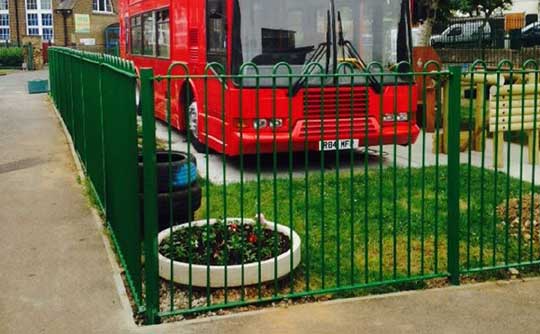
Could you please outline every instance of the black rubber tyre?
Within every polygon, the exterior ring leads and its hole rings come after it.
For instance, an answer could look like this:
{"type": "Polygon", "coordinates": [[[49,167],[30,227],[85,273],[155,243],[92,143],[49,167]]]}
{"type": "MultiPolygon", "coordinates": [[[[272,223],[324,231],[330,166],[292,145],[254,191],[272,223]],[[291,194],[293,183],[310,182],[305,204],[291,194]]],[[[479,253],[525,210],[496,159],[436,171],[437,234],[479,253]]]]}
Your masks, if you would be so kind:
{"type": "MultiPolygon", "coordinates": [[[[184,152],[174,151],[171,152],[171,167],[170,174],[172,177],[172,181],[169,175],[169,151],[159,151],[156,153],[157,193],[164,193],[169,191],[169,183],[172,183],[172,190],[174,191],[187,188],[190,182],[193,183],[197,181],[197,163],[195,157],[184,152]],[[190,163],[192,167],[188,167],[190,163]]],[[[139,192],[143,193],[144,185],[144,167],[142,156],[139,156],[139,192]]]]}
{"type": "Polygon", "coordinates": [[[170,202],[169,200],[172,196],[172,208],[173,218],[172,222],[173,226],[176,225],[187,222],[189,220],[194,218],[194,213],[201,207],[202,189],[198,184],[195,184],[188,189],[180,190],[172,193],[170,198],[168,193],[162,193],[158,194],[158,226],[160,231],[170,227],[170,202]],[[189,191],[191,191],[191,209],[188,205],[189,191]]]}
{"type": "MultiPolygon", "coordinates": [[[[170,202],[169,200],[172,196],[172,226],[184,223],[194,218],[194,213],[201,207],[202,191],[200,186],[196,183],[188,189],[179,190],[174,192],[169,197],[169,193],[159,193],[157,197],[158,221],[158,230],[161,231],[170,227],[170,202]],[[188,205],[188,190],[191,191],[191,209],[188,205]]],[[[144,221],[144,204],[143,195],[139,193],[140,201],[140,205],[141,221],[144,221]]]]}
{"type": "MultiPolygon", "coordinates": [[[[186,140],[189,139],[193,148],[194,148],[196,152],[201,153],[206,153],[206,145],[199,140],[194,132],[190,129],[190,125],[186,124],[187,133],[189,133],[189,138],[186,138],[186,140]]],[[[189,113],[189,108],[186,107],[189,106],[195,101],[192,91],[183,88],[180,100],[182,104],[182,111],[189,113]]]]}
{"type": "MultiPolygon", "coordinates": [[[[192,131],[188,130],[190,133],[190,139],[192,147],[194,148],[196,152],[201,153],[206,153],[206,145],[199,141],[194,135],[192,131]]],[[[210,154],[211,150],[209,150],[209,152],[210,154]]]]}
{"type": "MultiPolygon", "coordinates": [[[[171,193],[159,193],[157,197],[158,221],[158,226],[159,232],[170,227],[170,198],[172,198],[172,226],[184,223],[194,218],[194,213],[201,207],[202,190],[198,183],[194,183],[190,188],[176,191],[171,193]],[[191,207],[188,206],[189,191],[191,194],[191,207]]],[[[143,194],[139,194],[140,202],[141,221],[144,221],[144,198],[143,194]]]]}

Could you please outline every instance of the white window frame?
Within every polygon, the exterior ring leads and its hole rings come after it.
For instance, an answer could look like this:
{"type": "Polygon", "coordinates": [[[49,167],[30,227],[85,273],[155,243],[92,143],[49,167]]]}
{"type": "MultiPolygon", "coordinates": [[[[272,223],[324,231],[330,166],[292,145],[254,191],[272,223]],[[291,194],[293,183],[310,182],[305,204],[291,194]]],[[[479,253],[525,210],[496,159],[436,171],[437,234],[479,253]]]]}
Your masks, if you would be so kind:
{"type": "Polygon", "coordinates": [[[7,29],[8,35],[7,33],[8,37],[9,38],[5,39],[0,38],[0,42],[1,42],[5,43],[10,41],[10,28],[9,23],[10,19],[9,12],[9,1],[7,1],[7,8],[3,10],[4,9],[0,9],[0,14],[7,15],[8,19],[8,25],[0,25],[0,29],[7,29]]]}
{"type": "Polygon", "coordinates": [[[99,8],[99,1],[101,0],[92,0],[92,5],[93,13],[106,14],[114,14],[114,9],[111,0],[103,0],[105,4],[105,7],[107,7],[107,3],[108,4],[109,10],[107,8],[99,8]],[[96,4],[97,9],[94,9],[94,3],[96,3],[96,4]]]}
{"type": "Polygon", "coordinates": [[[26,32],[29,36],[30,29],[38,29],[39,33],[43,40],[43,29],[48,28],[52,29],[52,37],[51,42],[54,42],[54,17],[52,9],[52,0],[48,0],[51,4],[50,8],[46,9],[42,9],[41,0],[36,0],[37,4],[37,9],[27,9],[28,5],[27,0],[25,0],[26,16],[25,15],[26,28],[26,32]],[[28,20],[28,14],[37,14],[38,20],[38,25],[34,25],[30,26],[28,20]],[[51,14],[51,25],[43,25],[42,18],[42,14],[51,14]]]}

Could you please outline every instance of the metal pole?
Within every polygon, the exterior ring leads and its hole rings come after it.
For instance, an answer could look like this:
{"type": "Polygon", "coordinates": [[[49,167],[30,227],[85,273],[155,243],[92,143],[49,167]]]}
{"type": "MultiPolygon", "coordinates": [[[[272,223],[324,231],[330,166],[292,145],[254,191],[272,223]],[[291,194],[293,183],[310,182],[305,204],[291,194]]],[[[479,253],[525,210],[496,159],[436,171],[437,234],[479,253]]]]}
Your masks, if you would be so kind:
{"type": "Polygon", "coordinates": [[[143,129],[143,151],[144,173],[144,242],[145,268],[145,288],[146,296],[145,301],[147,320],[147,324],[154,324],[158,322],[157,313],[159,309],[158,253],[157,235],[158,231],[157,224],[157,191],[156,168],[156,146],[154,110],[153,69],[141,69],[140,73],[141,81],[141,97],[140,102],[142,107],[143,129]]]}
{"type": "Polygon", "coordinates": [[[448,124],[447,128],[448,132],[448,191],[447,219],[448,229],[448,269],[450,276],[450,283],[456,285],[460,285],[459,248],[459,208],[460,147],[460,127],[461,117],[460,113],[461,93],[461,67],[457,66],[450,67],[450,75],[448,101],[444,101],[449,104],[448,111],[448,124]]]}

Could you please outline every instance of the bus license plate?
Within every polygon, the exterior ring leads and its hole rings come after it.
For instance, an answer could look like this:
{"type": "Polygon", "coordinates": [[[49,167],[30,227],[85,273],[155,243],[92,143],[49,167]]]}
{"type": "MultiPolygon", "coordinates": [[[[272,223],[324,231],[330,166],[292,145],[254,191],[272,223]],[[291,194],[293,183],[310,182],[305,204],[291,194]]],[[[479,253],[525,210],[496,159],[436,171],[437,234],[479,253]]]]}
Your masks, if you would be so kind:
{"type": "Polygon", "coordinates": [[[326,151],[345,150],[350,150],[359,147],[359,140],[357,139],[352,140],[348,139],[344,139],[346,140],[329,140],[321,141],[319,144],[319,150],[322,151],[326,151]]]}

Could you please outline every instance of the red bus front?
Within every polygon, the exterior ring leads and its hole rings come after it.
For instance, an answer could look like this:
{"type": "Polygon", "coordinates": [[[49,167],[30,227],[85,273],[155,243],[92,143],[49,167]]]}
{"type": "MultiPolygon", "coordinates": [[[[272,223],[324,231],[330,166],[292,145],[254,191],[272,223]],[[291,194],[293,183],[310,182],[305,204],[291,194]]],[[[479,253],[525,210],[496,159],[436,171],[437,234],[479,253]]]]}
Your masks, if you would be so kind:
{"type": "MultiPolygon", "coordinates": [[[[133,60],[138,67],[153,67],[157,75],[166,74],[168,66],[174,62],[185,62],[192,76],[189,80],[173,79],[171,93],[167,94],[166,82],[156,83],[156,117],[166,120],[166,95],[171,97],[171,125],[180,130],[191,131],[193,140],[199,144],[206,142],[211,149],[232,156],[257,153],[286,152],[291,144],[293,151],[332,149],[351,149],[368,145],[393,144],[406,145],[414,142],[420,132],[414,118],[418,92],[410,75],[384,74],[378,66],[366,67],[367,62],[376,61],[385,65],[395,65],[401,60],[408,60],[410,48],[408,2],[371,0],[328,0],[198,0],[165,2],[161,0],[148,1],[125,0],[121,3],[122,55],[133,60]],[[220,75],[205,66],[209,63],[219,64],[224,72],[220,75]]],[[[173,74],[184,74],[176,69],[173,74]]]]}

